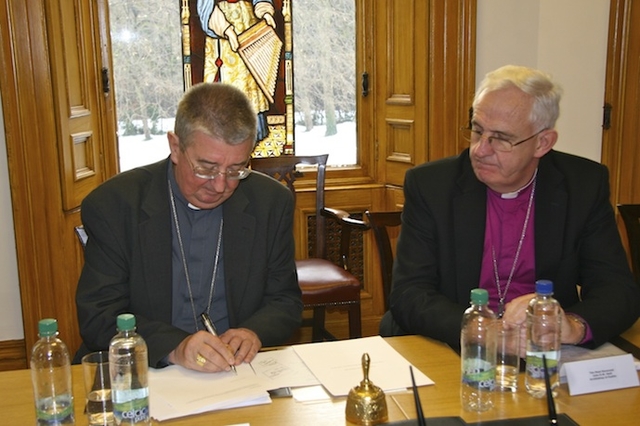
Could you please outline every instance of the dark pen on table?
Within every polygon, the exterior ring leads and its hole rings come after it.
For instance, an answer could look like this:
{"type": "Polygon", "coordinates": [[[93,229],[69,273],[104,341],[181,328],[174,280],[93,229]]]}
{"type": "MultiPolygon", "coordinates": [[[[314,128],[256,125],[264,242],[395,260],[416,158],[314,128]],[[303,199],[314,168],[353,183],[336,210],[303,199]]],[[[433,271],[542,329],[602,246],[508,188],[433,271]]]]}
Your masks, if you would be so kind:
{"type": "Polygon", "coordinates": [[[558,421],[553,394],[550,384],[549,372],[548,371],[546,357],[544,353],[542,356],[544,372],[544,376],[548,409],[549,425],[557,425],[558,421]]]}
{"type": "Polygon", "coordinates": [[[409,366],[411,376],[412,384],[412,388],[414,396],[414,400],[417,414],[417,422],[418,426],[426,426],[426,421],[424,418],[422,407],[418,393],[418,390],[415,382],[413,370],[412,366],[409,366]]]}
{"type": "MultiPolygon", "coordinates": [[[[203,323],[208,332],[215,336],[218,336],[217,332],[214,325],[209,316],[206,312],[202,312],[200,316],[203,323]]],[[[237,376],[237,371],[235,365],[231,365],[231,368],[235,373],[237,376]]]]}

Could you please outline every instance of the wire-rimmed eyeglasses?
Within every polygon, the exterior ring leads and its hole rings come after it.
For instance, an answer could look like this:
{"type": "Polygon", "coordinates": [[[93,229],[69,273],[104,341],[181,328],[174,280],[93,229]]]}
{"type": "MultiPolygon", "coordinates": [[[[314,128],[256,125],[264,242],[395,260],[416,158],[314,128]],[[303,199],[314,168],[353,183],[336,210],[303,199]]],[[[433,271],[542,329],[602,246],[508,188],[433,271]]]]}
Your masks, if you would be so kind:
{"type": "Polygon", "coordinates": [[[212,180],[221,175],[225,176],[226,179],[233,180],[242,180],[249,176],[251,170],[246,167],[234,168],[228,169],[224,171],[220,170],[217,166],[207,167],[203,167],[198,165],[194,166],[187,153],[183,150],[184,155],[188,162],[195,176],[202,179],[212,180]]]}
{"type": "Polygon", "coordinates": [[[464,138],[472,143],[477,143],[482,140],[483,136],[495,151],[506,152],[511,152],[515,146],[519,145],[532,139],[547,129],[546,127],[536,133],[526,138],[516,142],[509,141],[498,135],[494,136],[486,135],[481,131],[473,128],[465,128],[467,127],[461,129],[463,133],[464,138]]]}

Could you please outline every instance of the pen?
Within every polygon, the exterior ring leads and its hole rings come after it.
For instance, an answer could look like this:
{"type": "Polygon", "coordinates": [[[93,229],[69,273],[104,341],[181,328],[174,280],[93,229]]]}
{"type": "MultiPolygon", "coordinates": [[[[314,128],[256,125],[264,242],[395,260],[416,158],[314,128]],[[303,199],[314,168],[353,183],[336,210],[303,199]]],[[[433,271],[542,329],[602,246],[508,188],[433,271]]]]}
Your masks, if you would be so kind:
{"type": "MultiPolygon", "coordinates": [[[[200,316],[203,323],[208,332],[215,336],[218,336],[217,332],[214,325],[209,316],[206,312],[202,312],[200,316]]],[[[237,371],[235,365],[231,365],[231,369],[237,374],[237,371]]]]}
{"type": "Polygon", "coordinates": [[[409,367],[410,371],[412,384],[412,388],[414,396],[414,401],[416,409],[417,415],[417,421],[419,426],[426,426],[426,421],[425,421],[423,412],[419,396],[417,387],[415,382],[413,370],[412,366],[409,367]]]}
{"type": "Polygon", "coordinates": [[[544,377],[546,389],[547,403],[548,407],[549,425],[557,425],[558,421],[556,411],[552,390],[550,384],[549,372],[548,371],[546,357],[544,353],[542,356],[544,372],[544,377]]]}

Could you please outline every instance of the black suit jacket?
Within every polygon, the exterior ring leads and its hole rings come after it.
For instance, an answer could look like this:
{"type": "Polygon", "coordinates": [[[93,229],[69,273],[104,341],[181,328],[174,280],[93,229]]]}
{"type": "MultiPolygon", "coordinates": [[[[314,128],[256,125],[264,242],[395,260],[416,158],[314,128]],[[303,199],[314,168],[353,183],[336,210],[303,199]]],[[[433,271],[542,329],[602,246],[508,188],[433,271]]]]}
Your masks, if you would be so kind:
{"type": "MultiPolygon", "coordinates": [[[[474,174],[467,149],[461,155],[421,165],[406,172],[404,188],[405,202],[393,273],[393,286],[390,296],[390,309],[394,319],[405,332],[426,335],[443,341],[458,349],[462,314],[469,304],[470,289],[478,287],[482,259],[486,213],[486,187],[474,174]]],[[[535,202],[535,255],[536,279],[548,279],[554,282],[554,295],[566,311],[578,314],[588,322],[593,334],[592,345],[597,346],[631,326],[640,314],[640,290],[634,282],[619,235],[609,197],[608,171],[603,165],[577,156],[551,151],[539,161],[535,202]]]]}
{"type": "MultiPolygon", "coordinates": [[[[108,348],[110,339],[116,334],[115,320],[118,314],[128,311],[136,315],[138,331],[148,344],[150,365],[155,366],[187,336],[187,332],[172,326],[172,226],[168,190],[168,159],[160,162],[119,174],[97,188],[83,200],[81,214],[89,239],[85,251],[85,263],[78,285],[76,299],[80,329],[84,344],[76,357],[76,362],[84,352],[108,348]]],[[[293,215],[294,203],[291,191],[272,178],[255,172],[242,181],[223,207],[224,227],[223,233],[225,281],[229,319],[231,328],[243,327],[255,331],[264,346],[283,344],[301,322],[302,305],[294,261],[293,215]]]]}

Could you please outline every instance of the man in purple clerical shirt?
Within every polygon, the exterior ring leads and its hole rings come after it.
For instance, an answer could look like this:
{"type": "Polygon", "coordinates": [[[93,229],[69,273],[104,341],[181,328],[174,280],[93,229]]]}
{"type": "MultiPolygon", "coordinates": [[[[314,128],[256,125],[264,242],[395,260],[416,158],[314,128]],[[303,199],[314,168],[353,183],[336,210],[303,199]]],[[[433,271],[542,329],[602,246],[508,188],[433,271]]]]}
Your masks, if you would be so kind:
{"type": "Polygon", "coordinates": [[[486,289],[490,296],[490,307],[507,321],[524,325],[527,305],[534,295],[536,279],[547,279],[554,282],[554,295],[563,308],[562,343],[596,347],[630,327],[640,315],[640,290],[634,282],[620,238],[609,196],[609,181],[606,167],[591,160],[553,150],[558,137],[555,124],[559,114],[560,88],[547,74],[531,68],[508,65],[489,73],[476,91],[471,121],[463,133],[470,143],[469,148],[457,156],[426,163],[407,171],[404,187],[405,201],[393,273],[393,284],[387,312],[381,323],[381,335],[408,333],[434,337],[459,350],[460,324],[463,312],[468,307],[470,290],[477,287],[486,289]]]}

